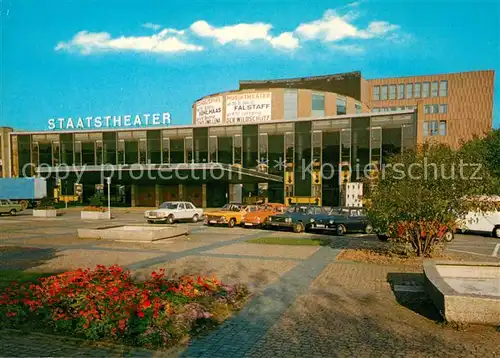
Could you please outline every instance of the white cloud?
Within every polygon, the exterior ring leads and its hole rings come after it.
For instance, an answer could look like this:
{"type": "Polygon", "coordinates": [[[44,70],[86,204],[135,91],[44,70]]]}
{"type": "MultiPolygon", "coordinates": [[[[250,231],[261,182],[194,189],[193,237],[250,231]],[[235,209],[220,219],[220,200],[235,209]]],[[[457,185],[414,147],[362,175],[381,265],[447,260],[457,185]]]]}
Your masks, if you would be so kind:
{"type": "Polygon", "coordinates": [[[77,51],[83,54],[90,54],[94,52],[105,51],[132,51],[141,52],[164,53],[169,53],[193,51],[202,51],[203,47],[185,42],[177,37],[168,37],[167,33],[149,36],[124,36],[112,38],[110,34],[106,32],[94,33],[86,31],[79,31],[69,42],[59,42],[55,48],[56,51],[64,50],[69,51],[77,51]]]}
{"type": "Polygon", "coordinates": [[[333,44],[328,47],[330,48],[337,51],[342,52],[346,52],[350,54],[362,54],[366,51],[365,50],[362,46],[354,44],[345,44],[341,45],[337,44],[333,44]]]}
{"type": "Polygon", "coordinates": [[[327,10],[321,19],[315,20],[311,22],[301,24],[297,27],[296,32],[301,39],[308,40],[319,40],[325,42],[334,42],[349,38],[354,39],[367,39],[384,36],[399,29],[399,26],[383,21],[371,21],[366,29],[360,29],[352,23],[359,15],[354,12],[349,12],[344,15],[339,15],[335,10],[327,10]]]}
{"type": "Polygon", "coordinates": [[[164,29],[158,33],[159,38],[160,37],[165,37],[167,34],[171,34],[182,35],[186,32],[183,30],[179,30],[171,28],[166,28],[164,29]]]}
{"type": "Polygon", "coordinates": [[[285,32],[274,38],[270,38],[269,41],[273,47],[278,48],[284,49],[293,50],[299,47],[300,45],[299,40],[290,32],[285,32]]]}
{"type": "Polygon", "coordinates": [[[154,30],[155,31],[159,30],[162,26],[161,25],[148,22],[149,23],[144,23],[142,26],[145,28],[154,30]]]}
{"type": "Polygon", "coordinates": [[[252,24],[243,23],[227,26],[220,27],[218,28],[211,25],[207,22],[202,20],[201,21],[197,21],[190,26],[191,30],[197,35],[201,37],[207,37],[216,39],[221,44],[226,44],[232,42],[240,42],[244,44],[247,44],[255,40],[267,40],[269,37],[269,32],[273,25],[262,23],[250,23],[252,24]]]}

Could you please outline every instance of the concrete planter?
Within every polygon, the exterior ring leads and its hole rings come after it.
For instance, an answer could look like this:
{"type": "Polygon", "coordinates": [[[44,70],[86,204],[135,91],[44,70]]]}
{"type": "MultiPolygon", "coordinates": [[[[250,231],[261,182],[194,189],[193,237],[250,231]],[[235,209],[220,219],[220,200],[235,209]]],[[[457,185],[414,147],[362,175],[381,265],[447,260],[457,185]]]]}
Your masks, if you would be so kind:
{"type": "Polygon", "coordinates": [[[33,209],[33,216],[36,217],[42,217],[49,218],[56,217],[57,215],[57,210],[55,209],[33,209]]]}
{"type": "Polygon", "coordinates": [[[81,219],[86,220],[105,220],[109,219],[108,214],[108,212],[90,211],[81,211],[81,219]]]}

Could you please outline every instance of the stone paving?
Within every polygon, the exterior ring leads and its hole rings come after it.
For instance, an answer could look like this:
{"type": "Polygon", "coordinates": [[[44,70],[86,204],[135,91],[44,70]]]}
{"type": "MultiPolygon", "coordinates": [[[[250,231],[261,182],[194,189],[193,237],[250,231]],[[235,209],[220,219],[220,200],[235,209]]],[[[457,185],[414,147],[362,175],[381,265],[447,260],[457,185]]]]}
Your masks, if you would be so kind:
{"type": "MultiPolygon", "coordinates": [[[[118,243],[77,239],[76,228],[129,224],[144,224],[141,211],[115,210],[116,218],[110,222],[84,222],[79,219],[77,211],[69,211],[63,216],[51,220],[37,219],[24,215],[13,218],[0,218],[0,269],[25,269],[33,271],[47,271],[105,264],[119,263],[130,268],[135,275],[143,275],[157,268],[164,268],[171,272],[215,275],[224,281],[248,283],[254,293],[254,297],[241,312],[209,335],[195,339],[183,353],[182,357],[242,357],[275,356],[279,357],[390,356],[499,356],[498,343],[500,333],[491,328],[473,327],[461,332],[439,324],[439,315],[433,310],[432,305],[421,293],[394,293],[394,287],[421,283],[422,277],[410,268],[336,262],[336,257],[342,248],[381,245],[376,239],[363,237],[330,237],[330,246],[304,246],[300,247],[250,244],[245,242],[250,238],[268,236],[298,236],[292,233],[232,228],[206,227],[200,224],[188,224],[191,230],[190,237],[152,244],[118,243]]],[[[82,341],[34,334],[22,335],[12,332],[2,332],[0,356],[177,356],[175,352],[155,352],[119,347],[92,347],[82,341]]],[[[470,245],[470,237],[468,241],[460,240],[462,245],[470,245]]],[[[489,241],[478,240],[484,245],[490,245],[489,241]]],[[[318,237],[303,233],[300,237],[318,237]]]]}

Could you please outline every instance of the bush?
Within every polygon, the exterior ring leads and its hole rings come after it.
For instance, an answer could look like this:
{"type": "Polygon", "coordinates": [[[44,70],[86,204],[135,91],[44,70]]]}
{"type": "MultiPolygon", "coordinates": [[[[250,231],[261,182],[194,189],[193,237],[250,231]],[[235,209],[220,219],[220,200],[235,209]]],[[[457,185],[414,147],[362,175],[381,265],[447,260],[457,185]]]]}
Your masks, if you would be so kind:
{"type": "Polygon", "coordinates": [[[368,215],[377,230],[388,235],[391,241],[411,245],[412,250],[419,256],[430,256],[436,244],[440,243],[446,231],[454,231],[459,222],[469,210],[489,210],[489,203],[464,199],[468,197],[493,193],[496,186],[496,180],[487,167],[477,151],[463,149],[456,151],[444,145],[428,144],[414,150],[409,150],[391,157],[388,164],[376,179],[367,179],[367,203],[368,215]]]}
{"type": "Polygon", "coordinates": [[[99,191],[100,192],[96,192],[90,199],[90,203],[89,201],[90,206],[95,207],[101,207],[104,205],[105,201],[105,199],[103,193],[99,191]]]}
{"type": "Polygon", "coordinates": [[[52,198],[44,197],[40,200],[40,201],[36,207],[36,209],[43,210],[50,210],[54,209],[54,203],[52,198]]]}
{"type": "Polygon", "coordinates": [[[24,328],[48,330],[85,337],[90,340],[107,339],[122,343],[154,348],[169,348],[193,332],[198,326],[210,323],[215,324],[225,319],[233,310],[241,308],[250,293],[244,285],[226,286],[214,278],[182,276],[166,277],[163,269],[153,273],[147,280],[140,282],[132,278],[131,274],[118,266],[105,267],[99,265],[93,270],[78,270],[39,279],[37,283],[11,284],[0,297],[0,327],[24,328]]]}

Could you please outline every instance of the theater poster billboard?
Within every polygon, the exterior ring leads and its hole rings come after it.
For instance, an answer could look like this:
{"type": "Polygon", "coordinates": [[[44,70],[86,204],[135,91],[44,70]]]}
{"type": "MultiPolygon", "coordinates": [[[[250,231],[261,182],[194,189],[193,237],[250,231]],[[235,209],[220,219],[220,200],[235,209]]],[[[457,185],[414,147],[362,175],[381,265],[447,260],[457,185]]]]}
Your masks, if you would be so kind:
{"type": "Polygon", "coordinates": [[[271,120],[272,92],[254,92],[252,93],[238,94],[226,96],[226,123],[232,123],[257,122],[271,120]]]}
{"type": "Polygon", "coordinates": [[[196,124],[217,124],[222,122],[222,96],[218,96],[216,97],[212,97],[206,98],[201,100],[196,103],[196,124]]]}

